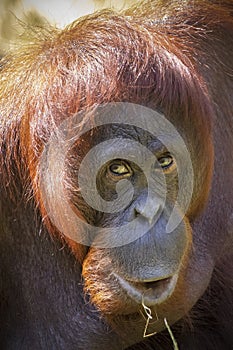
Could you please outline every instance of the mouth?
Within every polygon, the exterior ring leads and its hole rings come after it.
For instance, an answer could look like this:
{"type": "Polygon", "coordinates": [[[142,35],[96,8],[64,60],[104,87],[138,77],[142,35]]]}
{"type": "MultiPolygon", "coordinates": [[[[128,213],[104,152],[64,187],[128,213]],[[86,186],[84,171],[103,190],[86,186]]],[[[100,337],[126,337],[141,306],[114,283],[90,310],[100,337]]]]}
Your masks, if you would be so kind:
{"type": "Polygon", "coordinates": [[[178,273],[174,274],[174,275],[162,278],[152,280],[148,281],[133,281],[125,279],[118,275],[114,274],[123,290],[125,290],[129,297],[135,301],[140,304],[143,302],[148,306],[152,306],[158,304],[160,304],[166,300],[173,292],[175,288],[177,281],[178,277],[178,273]]]}

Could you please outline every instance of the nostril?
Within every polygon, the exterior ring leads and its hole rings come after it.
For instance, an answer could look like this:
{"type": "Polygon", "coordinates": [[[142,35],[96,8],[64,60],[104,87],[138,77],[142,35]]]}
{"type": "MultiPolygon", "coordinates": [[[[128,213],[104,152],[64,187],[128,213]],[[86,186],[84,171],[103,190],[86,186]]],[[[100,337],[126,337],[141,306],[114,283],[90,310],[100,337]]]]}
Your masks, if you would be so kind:
{"type": "Polygon", "coordinates": [[[134,216],[135,218],[141,215],[141,214],[135,207],[134,209],[134,216]]]}

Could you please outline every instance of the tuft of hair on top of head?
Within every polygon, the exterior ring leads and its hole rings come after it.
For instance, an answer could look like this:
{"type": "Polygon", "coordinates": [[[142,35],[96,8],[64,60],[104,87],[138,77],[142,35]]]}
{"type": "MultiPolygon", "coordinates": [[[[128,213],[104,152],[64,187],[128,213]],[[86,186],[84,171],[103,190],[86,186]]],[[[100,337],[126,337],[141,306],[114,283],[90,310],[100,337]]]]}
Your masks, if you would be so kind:
{"type": "MultiPolygon", "coordinates": [[[[21,164],[30,164],[30,177],[27,173],[27,178],[35,179],[38,159],[53,130],[64,120],[83,110],[93,108],[105,103],[123,101],[143,104],[162,110],[167,115],[175,115],[190,119],[194,118],[207,126],[201,129],[204,134],[210,131],[211,110],[205,85],[195,69],[192,48],[196,41],[191,35],[187,41],[181,41],[178,33],[185,33],[185,21],[181,21],[180,17],[173,19],[173,12],[169,13],[162,27],[156,19],[162,15],[156,11],[160,4],[162,12],[165,2],[158,3],[155,10],[155,1],[143,1],[137,12],[134,7],[125,11],[104,10],[78,19],[62,30],[49,26],[42,28],[29,28],[26,40],[2,59],[0,81],[1,139],[6,177],[11,177],[12,159],[21,177],[25,177],[27,170],[21,164]]],[[[187,23],[186,29],[191,26],[187,23]]]]}

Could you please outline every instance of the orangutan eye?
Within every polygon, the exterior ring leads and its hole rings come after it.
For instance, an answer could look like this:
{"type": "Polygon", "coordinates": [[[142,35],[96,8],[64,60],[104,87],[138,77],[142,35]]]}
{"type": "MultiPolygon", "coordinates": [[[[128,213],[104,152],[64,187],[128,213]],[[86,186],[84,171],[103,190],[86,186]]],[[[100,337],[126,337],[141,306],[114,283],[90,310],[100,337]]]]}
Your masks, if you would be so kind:
{"type": "Polygon", "coordinates": [[[124,177],[128,177],[132,175],[132,170],[128,164],[124,161],[120,160],[116,160],[112,162],[111,163],[108,168],[108,171],[112,176],[124,178],[124,177]]]}
{"type": "Polygon", "coordinates": [[[158,161],[160,165],[162,168],[162,169],[166,170],[170,168],[173,164],[174,166],[174,160],[172,156],[170,155],[165,155],[167,156],[163,156],[158,159],[158,161]]]}

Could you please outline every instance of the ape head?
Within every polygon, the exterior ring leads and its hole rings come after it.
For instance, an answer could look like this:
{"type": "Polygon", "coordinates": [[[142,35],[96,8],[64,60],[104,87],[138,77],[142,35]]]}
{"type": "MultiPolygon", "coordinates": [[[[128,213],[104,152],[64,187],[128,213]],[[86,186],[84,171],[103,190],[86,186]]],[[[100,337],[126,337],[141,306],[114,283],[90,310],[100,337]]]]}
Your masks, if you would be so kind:
{"type": "Polygon", "coordinates": [[[147,328],[149,333],[159,332],[165,328],[164,318],[171,324],[186,315],[208,286],[214,266],[212,250],[206,250],[207,238],[196,224],[202,215],[208,199],[213,168],[212,109],[204,82],[199,75],[191,58],[193,49],[180,43],[177,35],[163,32],[157,24],[143,16],[137,18],[132,9],[132,15],[116,15],[111,12],[103,12],[77,21],[63,31],[48,30],[40,40],[36,39],[5,60],[1,69],[2,81],[8,78],[7,87],[1,82],[2,110],[5,115],[11,115],[11,129],[7,129],[7,120],[3,121],[6,137],[13,150],[6,150],[7,175],[13,159],[24,187],[30,185],[48,232],[62,236],[82,266],[82,275],[85,293],[102,316],[131,344],[142,339],[146,322],[143,316],[146,306],[150,308],[155,323],[147,328]],[[18,129],[17,136],[11,131],[18,129]]]}

